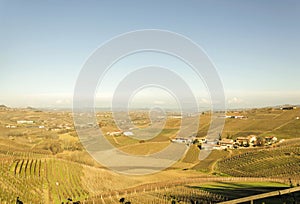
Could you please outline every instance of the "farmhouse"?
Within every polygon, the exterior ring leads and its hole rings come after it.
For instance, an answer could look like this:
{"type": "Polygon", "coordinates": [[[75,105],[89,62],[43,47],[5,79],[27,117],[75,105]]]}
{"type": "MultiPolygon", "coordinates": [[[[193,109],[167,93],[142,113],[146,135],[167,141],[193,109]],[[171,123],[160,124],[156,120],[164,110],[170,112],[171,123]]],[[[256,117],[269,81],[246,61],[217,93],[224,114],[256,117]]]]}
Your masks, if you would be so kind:
{"type": "Polygon", "coordinates": [[[4,127],[9,128],[16,128],[16,126],[12,125],[7,125],[4,127]]]}
{"type": "Polygon", "coordinates": [[[176,139],[171,139],[171,142],[177,143],[190,144],[194,141],[192,139],[184,138],[174,138],[176,139]]]}
{"type": "Polygon", "coordinates": [[[200,143],[206,143],[207,141],[206,137],[200,137],[202,138],[197,138],[200,143]]]}
{"type": "Polygon", "coordinates": [[[268,143],[270,145],[276,143],[278,139],[276,138],[278,137],[272,136],[267,136],[269,137],[265,137],[265,141],[267,145],[268,143]]]}
{"type": "Polygon", "coordinates": [[[219,141],[219,145],[221,149],[233,149],[234,147],[234,141],[231,139],[221,139],[223,140],[219,141]]]}
{"type": "Polygon", "coordinates": [[[247,137],[237,137],[236,139],[236,143],[237,142],[239,146],[248,146],[249,145],[248,141],[249,142],[247,137]]]}
{"type": "Polygon", "coordinates": [[[182,115],[170,115],[169,118],[176,119],[182,119],[182,115]]]}
{"type": "Polygon", "coordinates": [[[122,133],[126,136],[133,136],[134,134],[135,133],[128,131],[126,131],[122,133]]]}
{"type": "Polygon", "coordinates": [[[246,138],[248,138],[249,142],[248,142],[250,146],[252,146],[256,145],[257,140],[257,136],[255,135],[250,135],[246,138]]]}
{"type": "Polygon", "coordinates": [[[114,132],[107,132],[106,134],[110,136],[119,136],[123,133],[120,131],[116,131],[114,132]]]}
{"type": "Polygon", "coordinates": [[[252,146],[256,145],[257,140],[257,136],[255,135],[250,135],[246,137],[237,137],[236,141],[239,146],[245,146],[243,147],[252,146]]]}
{"type": "Polygon", "coordinates": [[[34,122],[35,121],[27,120],[19,120],[18,119],[17,124],[33,124],[34,122]]]}
{"type": "Polygon", "coordinates": [[[249,146],[249,141],[247,137],[237,137],[236,142],[237,142],[239,146],[249,146]]]}

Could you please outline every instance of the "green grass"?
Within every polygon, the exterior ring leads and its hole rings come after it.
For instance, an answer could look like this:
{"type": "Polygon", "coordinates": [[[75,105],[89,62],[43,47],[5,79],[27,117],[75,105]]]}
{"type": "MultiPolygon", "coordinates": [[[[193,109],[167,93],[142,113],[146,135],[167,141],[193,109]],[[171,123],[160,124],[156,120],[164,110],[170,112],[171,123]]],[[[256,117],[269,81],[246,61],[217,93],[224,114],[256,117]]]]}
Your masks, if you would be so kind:
{"type": "MultiPolygon", "coordinates": [[[[214,183],[204,184],[197,186],[190,186],[193,188],[198,188],[212,193],[219,194],[226,197],[230,200],[249,196],[279,190],[285,189],[289,187],[288,185],[280,183],[270,182],[245,182],[241,183],[223,182],[218,182],[214,183]]],[[[265,202],[268,203],[282,203],[282,201],[278,202],[278,198],[270,198],[261,200],[260,199],[259,203],[265,202]]]]}
{"type": "Polygon", "coordinates": [[[213,182],[215,183],[210,183],[204,184],[200,186],[202,188],[217,189],[221,188],[226,189],[247,188],[256,188],[273,187],[282,187],[287,188],[290,186],[288,185],[283,183],[271,182],[238,182],[240,183],[232,182],[213,182]]]}
{"type": "MultiPolygon", "coordinates": [[[[290,187],[286,184],[271,182],[241,182],[237,183],[229,182],[216,182],[214,183],[203,184],[191,186],[193,188],[201,189],[212,193],[221,195],[226,197],[230,200],[249,196],[268,192],[280,190],[285,189],[290,187]]],[[[286,195],[279,196],[267,198],[254,201],[254,203],[264,203],[262,202],[268,203],[281,204],[285,202],[288,203],[293,203],[293,197],[290,193],[286,195]]],[[[296,193],[293,195],[297,198],[295,199],[300,199],[300,193],[296,193]]]]}

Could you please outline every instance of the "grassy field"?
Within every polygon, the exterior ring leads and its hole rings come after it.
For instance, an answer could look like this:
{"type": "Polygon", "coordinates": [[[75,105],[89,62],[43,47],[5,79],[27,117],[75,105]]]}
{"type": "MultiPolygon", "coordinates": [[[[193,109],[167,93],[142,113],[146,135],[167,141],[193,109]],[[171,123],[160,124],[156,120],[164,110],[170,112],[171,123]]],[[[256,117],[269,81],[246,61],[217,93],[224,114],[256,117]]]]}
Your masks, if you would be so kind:
{"type": "Polygon", "coordinates": [[[127,153],[135,155],[147,155],[155,153],[160,151],[167,147],[167,146],[171,144],[168,142],[148,142],[144,143],[138,143],[131,145],[126,146],[119,149],[127,153]]]}
{"type": "Polygon", "coordinates": [[[199,161],[198,156],[199,158],[200,149],[196,146],[198,145],[191,145],[189,148],[188,152],[186,154],[182,160],[182,161],[186,163],[190,163],[195,164],[193,163],[198,163],[199,161]]]}

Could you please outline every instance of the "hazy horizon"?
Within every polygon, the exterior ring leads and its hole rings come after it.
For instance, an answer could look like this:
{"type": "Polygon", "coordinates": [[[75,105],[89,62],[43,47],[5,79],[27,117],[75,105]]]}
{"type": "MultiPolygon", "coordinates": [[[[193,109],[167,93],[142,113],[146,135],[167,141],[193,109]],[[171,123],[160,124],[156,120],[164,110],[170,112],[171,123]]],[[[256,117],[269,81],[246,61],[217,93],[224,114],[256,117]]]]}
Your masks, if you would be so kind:
{"type": "MultiPolygon", "coordinates": [[[[35,109],[39,109],[43,110],[44,109],[48,110],[46,109],[52,110],[50,109],[57,110],[72,110],[73,108],[74,107],[62,106],[11,106],[7,104],[0,104],[0,106],[4,106],[8,108],[26,109],[29,108],[35,109]]],[[[289,106],[295,106],[299,108],[300,104],[294,104],[284,103],[286,104],[269,105],[265,106],[241,107],[227,107],[225,110],[229,111],[232,110],[254,109],[259,108],[257,109],[264,108],[277,108],[289,106]]],[[[208,105],[207,107],[201,106],[203,107],[194,108],[190,108],[190,111],[195,112],[211,111],[211,109],[208,105]]],[[[89,109],[93,108],[97,111],[98,110],[110,111],[113,109],[109,106],[94,106],[96,107],[85,107],[89,109]]],[[[137,110],[150,110],[154,107],[148,106],[150,107],[144,106],[146,107],[130,107],[130,109],[125,109],[126,111],[137,110]]],[[[178,108],[166,107],[161,107],[166,111],[180,111],[178,108]]],[[[115,107],[113,111],[124,111],[124,109],[119,107],[115,107]]],[[[214,110],[217,111],[224,111],[220,109],[219,109],[214,110]]]]}

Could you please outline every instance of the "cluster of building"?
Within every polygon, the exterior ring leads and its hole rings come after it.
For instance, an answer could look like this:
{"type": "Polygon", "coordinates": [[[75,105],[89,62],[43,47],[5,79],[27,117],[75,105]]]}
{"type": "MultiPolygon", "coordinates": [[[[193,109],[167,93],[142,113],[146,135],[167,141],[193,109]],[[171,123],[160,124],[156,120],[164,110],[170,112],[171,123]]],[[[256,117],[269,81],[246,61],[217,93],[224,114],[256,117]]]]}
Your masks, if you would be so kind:
{"type": "Polygon", "coordinates": [[[238,137],[234,140],[225,138],[221,139],[216,139],[208,140],[205,138],[198,138],[194,137],[188,138],[178,137],[170,140],[174,143],[179,143],[189,145],[197,143],[200,148],[207,149],[225,150],[226,149],[235,149],[241,147],[247,148],[248,147],[262,146],[267,145],[271,145],[277,143],[278,141],[277,137],[273,136],[261,137],[259,137],[255,135],[250,135],[246,137],[238,137]]]}
{"type": "Polygon", "coordinates": [[[18,126],[17,125],[21,125],[25,124],[29,125],[27,124],[31,125],[34,124],[34,121],[30,120],[19,120],[15,122],[18,124],[16,125],[7,124],[5,127],[8,128],[17,128],[18,126]]]}
{"type": "Polygon", "coordinates": [[[171,138],[171,142],[174,143],[180,143],[188,145],[192,144],[195,140],[195,138],[187,138],[180,137],[172,139],[171,138]]]}
{"type": "Polygon", "coordinates": [[[31,120],[18,120],[17,119],[16,124],[6,124],[5,127],[8,128],[12,129],[13,128],[23,127],[30,128],[34,128],[45,129],[49,131],[56,131],[65,130],[69,130],[73,129],[72,125],[67,123],[63,124],[57,124],[57,122],[53,123],[54,122],[44,121],[38,121],[38,122],[31,120]],[[45,124],[47,123],[47,129],[45,125],[45,124]]]}
{"type": "Polygon", "coordinates": [[[223,139],[219,140],[213,148],[214,149],[232,149],[240,147],[253,147],[258,146],[271,145],[277,143],[278,141],[277,137],[274,136],[260,137],[259,138],[255,135],[250,135],[246,137],[237,137],[236,140],[228,139],[223,139]]]}

